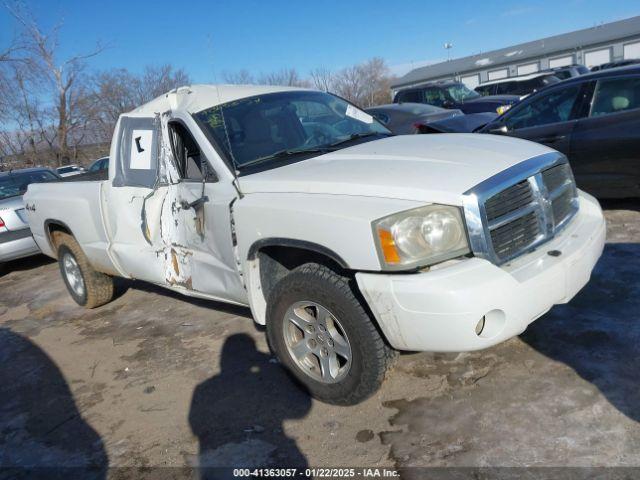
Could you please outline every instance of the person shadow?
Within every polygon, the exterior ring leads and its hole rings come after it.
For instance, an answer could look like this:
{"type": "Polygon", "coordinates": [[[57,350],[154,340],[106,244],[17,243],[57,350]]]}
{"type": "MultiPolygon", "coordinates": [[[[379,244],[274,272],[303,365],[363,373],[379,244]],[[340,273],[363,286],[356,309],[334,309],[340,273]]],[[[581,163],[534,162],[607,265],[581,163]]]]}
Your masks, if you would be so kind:
{"type": "Polygon", "coordinates": [[[108,457],[101,437],[82,417],[67,383],[60,370],[47,354],[27,338],[6,328],[0,328],[0,478],[23,479],[57,479],[80,478],[91,480],[105,479],[107,475],[108,457]]]}
{"type": "Polygon", "coordinates": [[[283,429],[285,420],[305,418],[311,408],[311,396],[294,382],[279,364],[272,357],[257,350],[254,340],[247,334],[234,334],[226,340],[221,353],[219,374],[208,379],[197,386],[193,395],[189,415],[189,425],[200,443],[197,467],[202,479],[234,478],[233,469],[242,468],[307,468],[307,459],[298,447],[295,440],[287,436],[283,429]]]}
{"type": "Polygon", "coordinates": [[[637,352],[640,335],[640,243],[614,243],[605,245],[605,250],[593,273],[590,281],[576,297],[567,304],[555,306],[551,311],[529,326],[520,338],[546,356],[569,366],[582,378],[596,387],[617,410],[636,422],[640,422],[640,357],[637,352]]]}

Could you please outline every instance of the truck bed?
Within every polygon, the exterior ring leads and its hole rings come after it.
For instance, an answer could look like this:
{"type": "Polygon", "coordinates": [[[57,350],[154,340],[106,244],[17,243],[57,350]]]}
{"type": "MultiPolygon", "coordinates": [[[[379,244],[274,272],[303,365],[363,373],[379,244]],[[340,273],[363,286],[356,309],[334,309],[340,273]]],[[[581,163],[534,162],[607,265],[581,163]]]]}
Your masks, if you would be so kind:
{"type": "Polygon", "coordinates": [[[58,181],[63,182],[69,182],[94,181],[92,182],[108,180],[108,170],[103,170],[95,172],[88,172],[81,174],[67,177],[63,177],[58,181]]]}
{"type": "Polygon", "coordinates": [[[102,270],[111,270],[112,263],[108,256],[107,251],[109,244],[108,237],[103,221],[103,207],[102,192],[103,186],[108,180],[99,180],[96,174],[91,173],[86,176],[80,175],[66,178],[58,182],[31,184],[24,196],[24,200],[30,224],[34,238],[44,254],[56,258],[56,253],[49,242],[49,230],[53,224],[70,230],[94,265],[102,270]]]}

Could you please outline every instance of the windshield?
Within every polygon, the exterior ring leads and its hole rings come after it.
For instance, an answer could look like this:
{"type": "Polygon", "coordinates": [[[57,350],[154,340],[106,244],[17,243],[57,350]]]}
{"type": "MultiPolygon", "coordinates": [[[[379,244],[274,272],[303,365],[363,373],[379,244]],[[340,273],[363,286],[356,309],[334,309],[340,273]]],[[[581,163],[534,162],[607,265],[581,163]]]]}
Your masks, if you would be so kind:
{"type": "Polygon", "coordinates": [[[29,184],[34,183],[40,183],[55,180],[58,178],[52,173],[45,170],[40,171],[24,172],[14,172],[0,176],[0,200],[11,197],[21,195],[25,193],[29,184]]]}
{"type": "Polygon", "coordinates": [[[323,92],[303,91],[291,91],[255,96],[231,102],[205,110],[194,115],[201,125],[214,139],[232,161],[236,169],[240,170],[256,163],[269,163],[275,167],[286,158],[296,156],[300,158],[309,153],[335,150],[348,146],[359,139],[369,138],[373,139],[392,134],[370,115],[339,98],[323,92]]]}
{"type": "Polygon", "coordinates": [[[61,167],[57,168],[57,172],[61,174],[74,172],[80,169],[76,168],[78,167],[70,166],[66,166],[68,167],[61,167]]]}
{"type": "Polygon", "coordinates": [[[480,94],[474,91],[469,89],[466,85],[462,84],[455,84],[445,88],[449,95],[457,102],[462,102],[470,100],[477,98],[481,96],[480,94]]]}

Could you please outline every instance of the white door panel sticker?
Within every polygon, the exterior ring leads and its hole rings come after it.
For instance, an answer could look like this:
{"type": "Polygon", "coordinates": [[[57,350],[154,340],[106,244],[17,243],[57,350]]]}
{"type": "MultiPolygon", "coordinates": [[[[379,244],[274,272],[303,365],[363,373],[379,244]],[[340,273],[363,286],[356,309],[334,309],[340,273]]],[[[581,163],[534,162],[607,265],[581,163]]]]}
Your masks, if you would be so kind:
{"type": "Polygon", "coordinates": [[[153,130],[133,130],[131,139],[130,162],[129,168],[137,170],[147,170],[151,169],[151,158],[152,148],[153,130]]]}

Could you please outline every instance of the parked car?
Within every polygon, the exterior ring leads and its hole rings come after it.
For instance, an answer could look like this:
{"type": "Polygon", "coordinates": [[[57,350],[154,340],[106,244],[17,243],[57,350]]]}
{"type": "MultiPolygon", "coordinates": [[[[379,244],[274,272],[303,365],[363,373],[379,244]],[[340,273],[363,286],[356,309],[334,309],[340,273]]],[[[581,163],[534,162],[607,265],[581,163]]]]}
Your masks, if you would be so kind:
{"type": "Polygon", "coordinates": [[[179,88],[121,116],[115,128],[108,180],[31,185],[24,199],[36,241],[46,254],[57,259],[69,293],[77,303],[91,309],[113,299],[113,275],[139,279],[191,296],[250,306],[255,321],[265,326],[270,346],[281,362],[315,396],[330,403],[353,404],[371,395],[381,383],[395,350],[464,351],[483,349],[517,335],[555,304],[568,302],[587,282],[605,242],[605,222],[596,199],[575,189],[570,167],[562,154],[536,143],[487,135],[393,135],[370,115],[332,94],[294,87],[201,85],[179,88]]]}
{"type": "Polygon", "coordinates": [[[66,166],[58,167],[56,170],[58,174],[62,177],[67,177],[72,176],[79,175],[86,172],[84,168],[78,165],[68,165],[66,166]]]}
{"type": "Polygon", "coordinates": [[[625,66],[635,65],[640,64],[640,59],[625,59],[627,60],[622,60],[610,62],[595,66],[591,67],[592,72],[604,70],[614,68],[625,66]]]}
{"type": "Polygon", "coordinates": [[[557,67],[551,68],[547,70],[544,70],[544,72],[553,72],[554,75],[561,80],[576,77],[590,72],[590,69],[583,65],[578,64],[568,65],[569,66],[557,67]]]}
{"type": "Polygon", "coordinates": [[[423,103],[449,109],[458,109],[465,113],[493,112],[502,113],[507,108],[520,100],[518,95],[500,95],[483,97],[460,82],[447,81],[432,83],[399,91],[394,98],[394,103],[423,103]]]}
{"type": "Polygon", "coordinates": [[[578,186],[599,198],[640,197],[640,65],[608,69],[564,81],[529,97],[502,116],[478,130],[481,133],[491,133],[512,136],[530,140],[547,145],[564,153],[569,158],[578,186]]]}
{"type": "Polygon", "coordinates": [[[416,133],[422,134],[429,133],[469,133],[474,132],[484,126],[496,119],[499,115],[493,112],[482,112],[484,113],[468,114],[431,122],[428,124],[420,127],[416,133]]]}
{"type": "Polygon", "coordinates": [[[508,94],[509,95],[517,95],[521,97],[526,96],[550,85],[560,82],[554,73],[547,72],[506,78],[498,80],[486,82],[476,87],[475,91],[484,96],[508,94]]]}
{"type": "Polygon", "coordinates": [[[33,239],[24,208],[22,196],[26,192],[28,184],[58,180],[60,177],[51,170],[43,168],[32,168],[0,172],[0,264],[9,261],[37,254],[40,250],[33,239]]]}
{"type": "Polygon", "coordinates": [[[413,103],[403,103],[399,104],[391,104],[376,106],[364,110],[373,116],[395,134],[412,134],[417,132],[422,128],[430,123],[430,122],[464,115],[460,110],[450,109],[446,109],[425,104],[413,103]]]}
{"type": "Polygon", "coordinates": [[[90,166],[86,171],[90,173],[95,172],[104,171],[108,170],[109,161],[109,157],[102,157],[102,158],[95,160],[90,166]]]}

